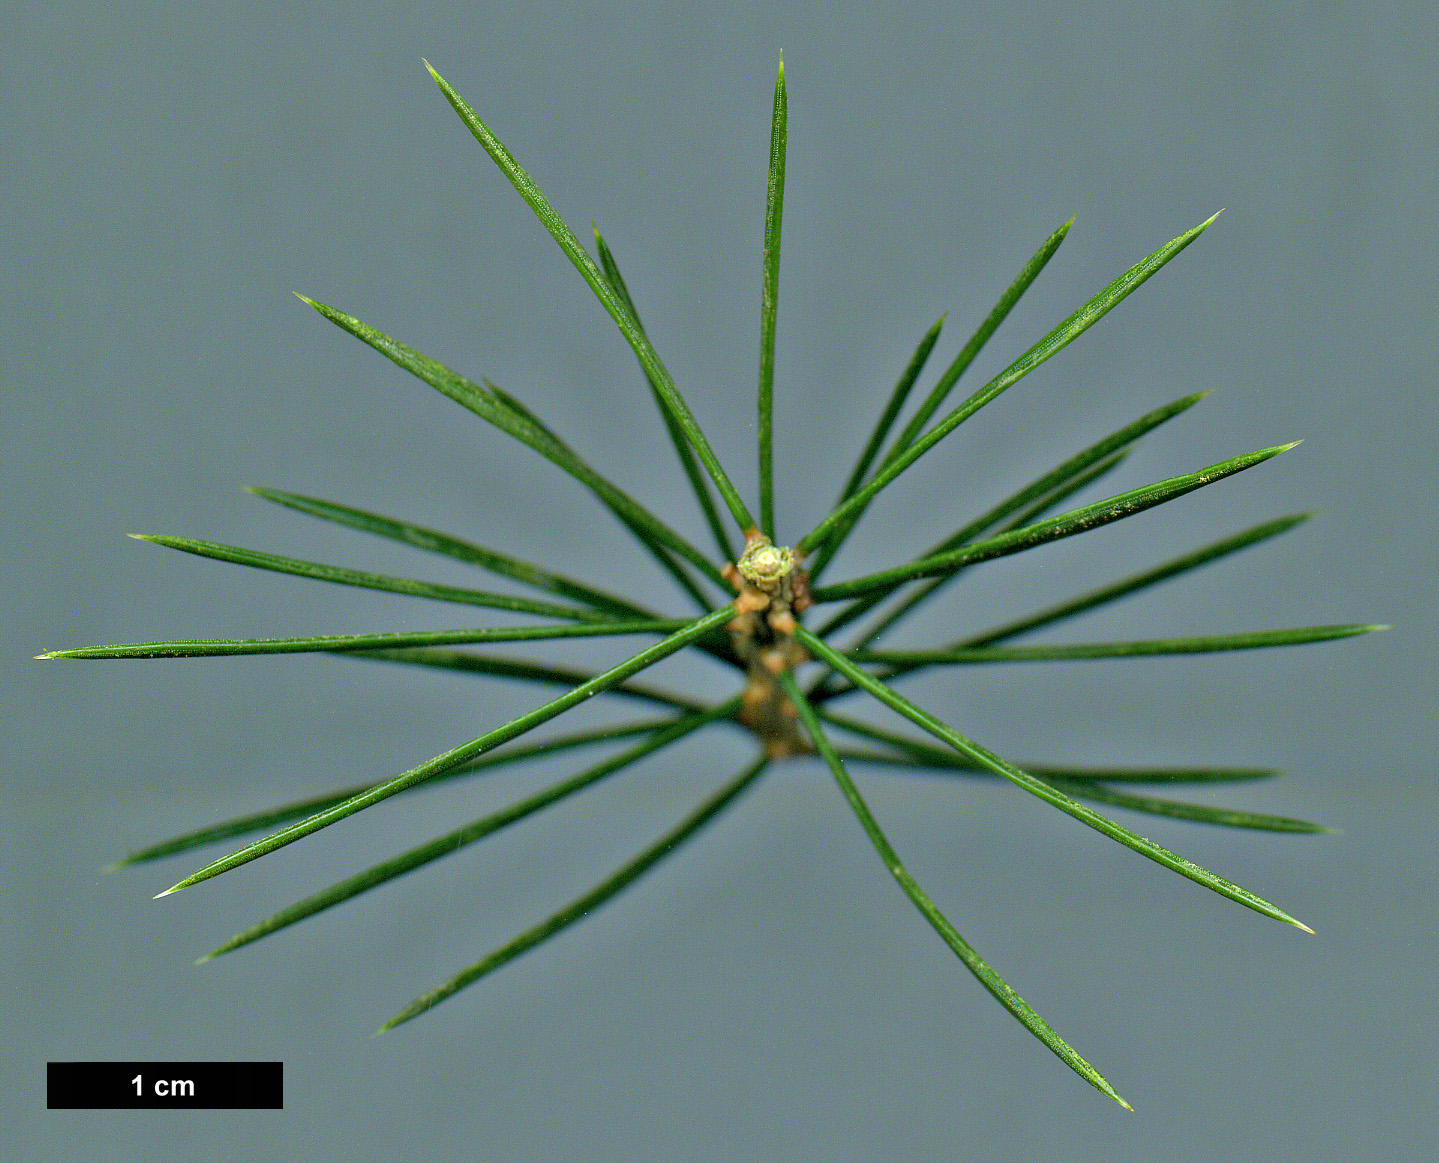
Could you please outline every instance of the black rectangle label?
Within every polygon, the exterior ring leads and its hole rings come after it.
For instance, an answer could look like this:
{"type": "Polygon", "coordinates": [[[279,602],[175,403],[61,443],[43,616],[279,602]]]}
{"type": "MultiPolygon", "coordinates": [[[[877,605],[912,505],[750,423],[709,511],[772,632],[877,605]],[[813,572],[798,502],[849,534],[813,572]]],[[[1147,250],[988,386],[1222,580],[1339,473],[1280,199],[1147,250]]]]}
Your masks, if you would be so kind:
{"type": "Polygon", "coordinates": [[[47,1064],[47,1105],[49,1109],[283,1109],[283,1064],[279,1062],[52,1062],[47,1064]]]}

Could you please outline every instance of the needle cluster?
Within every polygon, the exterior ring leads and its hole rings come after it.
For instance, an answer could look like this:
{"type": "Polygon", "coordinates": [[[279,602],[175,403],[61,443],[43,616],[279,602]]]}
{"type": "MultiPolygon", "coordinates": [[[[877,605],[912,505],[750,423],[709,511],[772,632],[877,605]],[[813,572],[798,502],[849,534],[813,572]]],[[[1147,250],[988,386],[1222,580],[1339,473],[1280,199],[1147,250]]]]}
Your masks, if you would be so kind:
{"type": "Polygon", "coordinates": [[[383,1029],[406,1022],[579,920],[672,853],[781,760],[819,756],[899,887],[986,990],[1070,1068],[1117,1103],[1129,1104],[971,948],[906,869],[849,774],[854,765],[1003,779],[1139,854],[1255,911],[1305,931],[1313,931],[1270,902],[1107,818],[1086,803],[1237,828],[1303,833],[1328,830],[1299,820],[1139,794],[1135,786],[1258,780],[1277,773],[1255,768],[1060,767],[1011,762],[971,739],[895,690],[896,678],[937,667],[1261,649],[1355,636],[1384,627],[1352,624],[1134,641],[1012,646],[1010,642],[1282,534],[1310,514],[1276,518],[1015,620],[928,650],[886,649],[875,644],[913,610],[976,565],[1104,526],[1258,466],[1294,445],[1268,447],[1067,509],[1071,497],[1119,466],[1139,438],[1196,405],[1203,392],[1157,408],[1088,446],[905,563],[827,584],[821,577],[875,498],[955,428],[1091,327],[1191,243],[1215,220],[1201,222],[1124,271],[963,402],[941,414],[950,391],[1062,243],[1072,223],[1061,224],[1026,263],[896,436],[894,430],[941,334],[943,318],[925,332],[895,385],[829,516],[786,549],[775,544],[772,399],[788,110],[783,64],[774,95],[763,263],[758,407],[759,521],[750,513],[651,343],[610,249],[596,228],[593,258],[511,153],[443,77],[430,70],[444,97],[584,278],[635,353],[715,547],[704,552],[587,463],[527,405],[489,381],[475,382],[336,308],[305,298],[317,312],[585,485],[693,602],[698,612],[676,617],[543,566],[419,525],[320,499],[261,487],[254,494],[301,513],[456,559],[523,587],[519,595],[375,574],[189,538],[150,535],[145,540],[219,561],[462,605],[524,613],[547,621],[532,626],[215,641],[164,641],[49,652],[48,658],[141,658],[323,652],[559,687],[558,696],[400,774],[205,827],[129,855],[119,865],[149,861],[226,839],[276,829],[179,880],[162,897],[218,876],[414,787],[624,740],[627,746],[569,778],[316,892],[231,938],[201,960],[235,950],[509,826],[707,727],[725,725],[749,731],[759,743],[758,756],[650,846],[550,916],[409,1003],[383,1029]],[[593,636],[657,639],[601,673],[455,647],[593,636]],[[648,667],[689,647],[736,668],[741,692],[715,705],[633,681],[648,667]],[[651,718],[533,741],[535,729],[599,693],[649,705],[651,718]],[[839,712],[838,702],[861,691],[919,730],[893,731],[839,712]],[[839,631],[884,606],[862,633],[841,644],[839,631]],[[809,610],[832,607],[817,629],[805,624],[809,610]],[[736,552],[723,509],[744,540],[736,552]]]}

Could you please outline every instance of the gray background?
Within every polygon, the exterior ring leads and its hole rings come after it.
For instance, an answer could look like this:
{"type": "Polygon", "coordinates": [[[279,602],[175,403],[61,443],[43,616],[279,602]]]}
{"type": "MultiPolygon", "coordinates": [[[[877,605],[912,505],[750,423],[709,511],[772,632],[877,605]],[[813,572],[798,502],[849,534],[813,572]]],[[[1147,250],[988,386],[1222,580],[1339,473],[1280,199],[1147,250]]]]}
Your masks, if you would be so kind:
{"type": "MultiPolygon", "coordinates": [[[[898,1159],[948,1157],[1233,1160],[1430,1158],[1433,896],[1432,562],[1434,37],[1428,4],[866,6],[541,6],[74,5],[11,6],[3,87],[5,142],[6,621],[5,1128],[19,1158],[313,1155],[366,1159],[898,1159]],[[36,650],[102,642],[454,626],[465,610],[226,567],[124,539],[124,532],[176,533],[466,585],[468,571],[265,505],[238,488],[263,483],[404,516],[684,608],[583,489],[312,314],[289,291],[333,302],[465,371],[517,391],[602,468],[701,540],[631,356],[582,283],[453,115],[418,62],[426,55],[484,115],[578,229],[595,217],[614,246],[658,346],[742,490],[753,497],[752,410],[770,85],[783,48],[793,106],[779,353],[780,537],[792,540],[820,518],[916,338],[950,308],[944,362],[1055,224],[1078,213],[1070,240],[973,370],[977,385],[1117,272],[1221,206],[1228,210],[1199,242],[1079,342],[965,426],[876,507],[834,578],[896,562],[1088,441],[1179,395],[1220,390],[1148,439],[1104,493],[1303,436],[1305,445],[1254,471],[1114,528],[988,567],[912,628],[916,644],[993,623],[1284,512],[1325,511],[1283,539],[1050,634],[1057,642],[1351,621],[1395,622],[1392,633],[1287,652],[969,670],[904,689],[977,739],[1020,761],[1274,763],[1292,774],[1221,799],[1342,827],[1339,837],[1269,836],[1121,815],[1121,821],[1272,899],[1319,930],[1312,938],[1207,893],[1006,786],[858,773],[892,839],[959,928],[1138,1108],[1130,1116],[1075,1079],[987,997],[897,892],[818,764],[784,768],[687,850],[600,914],[397,1033],[367,1037],[394,1010],[605,874],[746,760],[744,739],[716,731],[526,826],[200,970],[189,960],[273,908],[572,770],[556,763],[405,798],[206,886],[151,902],[205,853],[106,877],[97,867],[150,840],[302,793],[399,771],[540,702],[543,691],[323,657],[110,663],[31,662],[36,650]],[[45,1112],[46,1059],[284,1059],[286,1111],[193,1113],[45,1112]]],[[[658,678],[718,697],[733,684],[713,666],[675,661],[658,678]]],[[[596,666],[619,658],[615,642],[547,652],[596,666]]],[[[597,699],[574,723],[632,716],[597,699]]]]}

